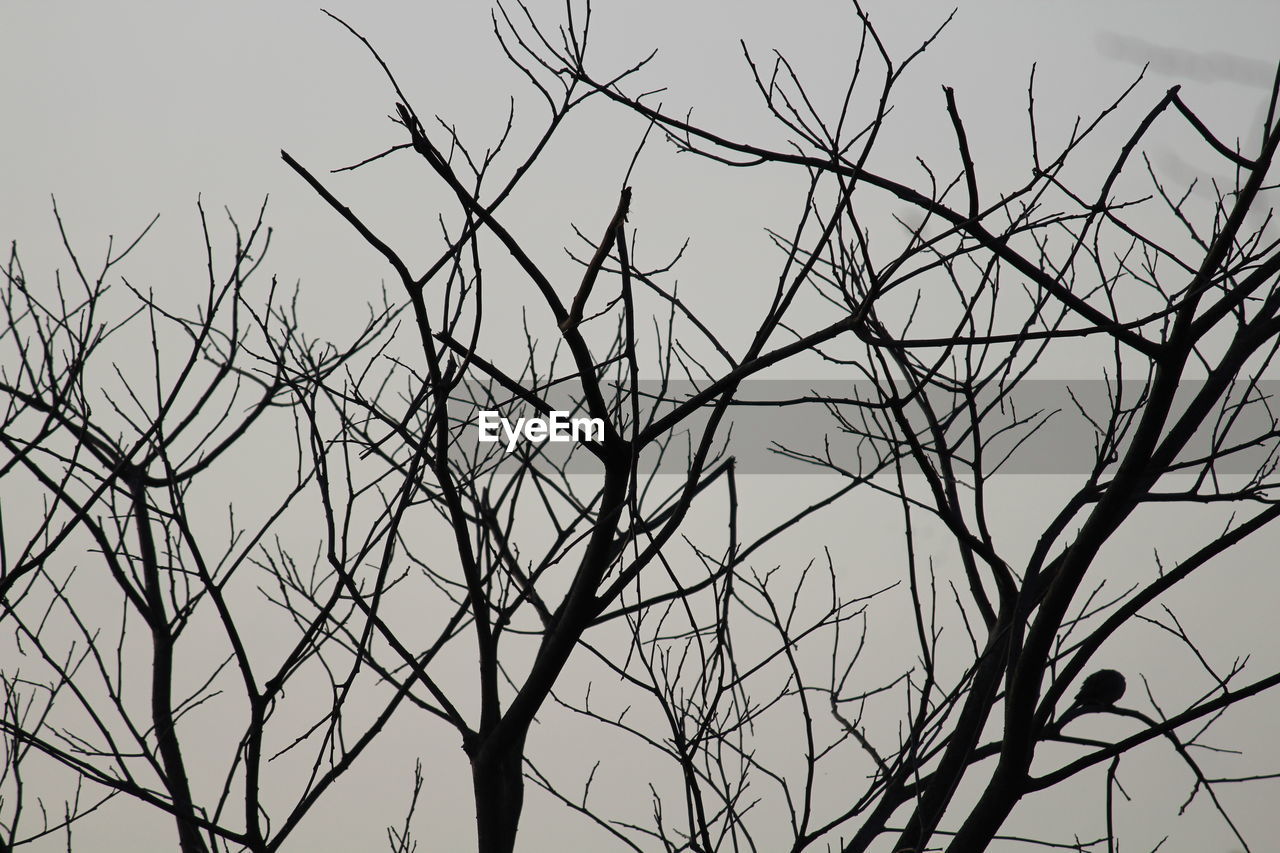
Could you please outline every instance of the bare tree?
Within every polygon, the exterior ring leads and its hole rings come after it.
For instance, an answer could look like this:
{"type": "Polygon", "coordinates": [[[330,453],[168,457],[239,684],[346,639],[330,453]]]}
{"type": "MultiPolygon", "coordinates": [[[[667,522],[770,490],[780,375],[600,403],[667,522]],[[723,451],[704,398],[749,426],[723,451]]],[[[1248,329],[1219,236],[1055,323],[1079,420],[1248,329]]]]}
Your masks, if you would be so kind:
{"type": "MultiPolygon", "coordinates": [[[[900,62],[855,3],[861,33],[842,106],[823,116],[784,57],[747,67],[790,146],[771,148],[696,125],[639,92],[646,61],[604,78],[588,67],[589,4],[552,32],[520,5],[496,9],[498,42],[548,107],[542,128],[517,153],[511,129],[482,155],[449,123],[428,116],[364,37],[343,22],[387,74],[396,142],[339,173],[405,159],[448,191],[434,257],[419,266],[312,169],[284,151],[284,164],[386,262],[396,286],[341,347],[311,339],[275,285],[254,285],[270,232],[231,226],[228,263],[204,214],[206,297],[193,316],[173,310],[116,273],[137,240],[88,273],[60,221],[73,284],[37,289],[12,250],[4,296],[4,494],[41,494],[4,518],[0,594],[6,643],[2,850],[73,830],[110,799],[168,812],[183,851],[279,850],[399,721],[458,742],[469,759],[480,852],[515,850],[527,786],[595,823],[615,845],[636,850],[990,850],[1021,801],[1106,763],[1104,825],[1097,836],[1033,840],[1072,850],[1117,849],[1112,807],[1121,757],[1149,741],[1166,741],[1235,833],[1218,788],[1236,780],[1205,770],[1195,751],[1226,710],[1280,682],[1215,666],[1165,603],[1179,583],[1206,572],[1273,521],[1277,427],[1263,383],[1280,339],[1280,249],[1262,209],[1277,144],[1276,83],[1260,141],[1230,147],[1172,89],[1139,119],[1098,177],[1072,168],[1084,145],[1124,118],[1137,84],[1058,144],[1040,137],[1032,85],[1026,182],[1006,189],[981,183],[955,91],[944,87],[937,107],[955,133],[955,160],[915,186],[872,169],[898,82],[937,32],[900,62]],[[790,168],[806,190],[785,231],[771,234],[780,256],[763,305],[742,345],[730,343],[743,317],[700,316],[678,295],[671,258],[638,257],[632,168],[663,137],[682,152],[733,166],[790,168]],[[587,98],[638,121],[637,149],[617,154],[626,176],[577,249],[572,281],[555,272],[502,208],[587,98]],[[992,503],[1002,472],[1027,456],[1056,415],[1023,397],[1046,354],[1083,342],[1103,359],[1104,400],[1075,400],[1096,435],[1090,463],[1034,536],[1008,530],[992,503]],[[731,425],[777,410],[830,419],[830,441],[811,449],[778,435],[778,454],[838,485],[810,503],[777,502],[769,525],[748,524],[731,425]],[[647,790],[648,822],[592,789],[602,758],[583,777],[572,756],[539,748],[535,723],[557,716],[590,721],[666,761],[656,776],[608,784],[647,790]],[[1166,687],[1101,664],[1116,635],[1137,623],[1155,623],[1196,656],[1204,689],[1171,712],[1166,687]],[[901,546],[897,583],[876,586],[854,571],[858,558],[806,541],[805,525],[866,496],[890,502],[874,524],[901,546]],[[1145,512],[1176,513],[1180,505],[1205,512],[1202,543],[1145,574],[1110,578],[1106,555],[1145,512]],[[1178,122],[1234,174],[1206,209],[1166,186],[1140,152],[1149,134],[1178,122]],[[867,666],[872,611],[902,606],[916,643],[892,677],[867,666]],[[756,398],[744,383],[785,362],[824,366],[845,388],[756,398]],[[59,814],[30,817],[30,765],[60,765],[74,786],[59,814]],[[494,271],[530,293],[519,357],[492,336],[513,296],[494,271]],[[869,222],[862,199],[879,195],[911,208],[890,240],[869,222]],[[788,540],[816,556],[770,567],[763,555],[788,540]],[[565,417],[585,427],[575,443],[547,440],[565,417]],[[477,441],[486,412],[511,432],[477,441]],[[151,356],[140,368],[123,361],[140,340],[151,356]],[[1106,737],[1085,730],[1098,717],[1118,717],[1106,737]],[[932,565],[938,549],[957,557],[956,573],[932,565]],[[922,541],[923,528],[943,530],[943,548],[922,541]],[[1139,195],[1131,173],[1144,171],[1152,190],[1139,195]],[[728,518],[722,534],[699,517],[728,518]]],[[[387,829],[391,850],[414,850],[411,819],[424,783],[419,766],[404,827],[387,829]]]]}
{"type": "MultiPolygon", "coordinates": [[[[1280,258],[1269,211],[1259,211],[1279,140],[1276,78],[1260,139],[1242,148],[1223,143],[1172,88],[1141,118],[1092,186],[1067,165],[1138,84],[1053,149],[1037,133],[1033,74],[1028,93],[1030,154],[1025,184],[981,191],[956,93],[944,86],[940,105],[954,130],[956,166],[929,168],[922,189],[879,174],[868,168],[898,80],[917,52],[898,63],[859,7],[863,33],[841,110],[824,117],[784,56],[764,72],[748,51],[747,61],[764,104],[789,135],[785,150],[728,137],[657,107],[653,96],[630,96],[623,81],[598,79],[569,51],[550,51],[546,63],[656,125],[682,151],[739,167],[790,165],[827,184],[826,230],[818,240],[778,236],[789,257],[817,264],[807,274],[859,345],[814,351],[864,380],[867,396],[808,396],[784,402],[826,406],[838,431],[858,438],[856,453],[792,450],[794,458],[838,472],[853,486],[881,491],[901,507],[903,557],[918,642],[915,664],[888,684],[854,689],[862,637],[842,647],[845,612],[833,563],[831,604],[814,619],[770,591],[771,575],[738,583],[731,597],[743,622],[774,628],[778,643],[749,667],[739,660],[722,686],[750,695],[743,683],[772,662],[786,672],[785,687],[757,705],[745,699],[724,716],[706,682],[731,647],[729,607],[688,622],[685,635],[635,624],[642,679],[673,724],[665,749],[685,770],[689,828],[662,833],[670,850],[753,847],[749,813],[760,800],[743,796],[751,777],[767,780],[786,804],[795,851],[822,843],[847,851],[867,850],[887,836],[893,851],[988,850],[1018,802],[1108,761],[1105,833],[1089,843],[1078,833],[1061,847],[1116,849],[1111,807],[1120,756],[1151,740],[1165,738],[1189,768],[1190,799],[1205,795],[1247,849],[1217,791],[1219,785],[1269,776],[1213,777],[1193,756],[1225,709],[1280,682],[1280,672],[1245,680],[1243,658],[1224,671],[1212,664],[1162,600],[1177,586],[1273,522],[1277,425],[1264,385],[1277,346],[1280,258]],[[1080,337],[1104,340],[1104,405],[1079,409],[1096,432],[1092,465],[1024,550],[989,506],[993,480],[1057,414],[1018,406],[1018,393],[1050,348],[1080,337]],[[1063,699],[1112,637],[1137,621],[1154,622],[1187,647],[1203,669],[1201,693],[1170,712],[1160,685],[1147,685],[1147,709],[1117,705],[1127,686],[1122,673],[1104,668],[1089,675],[1073,704],[1063,699]],[[1110,575],[1103,552],[1142,511],[1175,512],[1177,506],[1203,507],[1200,544],[1114,595],[1103,589],[1110,575]],[[1189,124],[1196,142],[1221,158],[1234,179],[1207,207],[1188,204],[1189,188],[1169,189],[1140,151],[1154,127],[1189,124]],[[741,737],[767,710],[800,732],[801,761],[767,765],[741,737]],[[885,245],[854,200],[880,193],[916,210],[903,242],[885,245]],[[932,550],[916,537],[922,518],[942,525],[964,571],[956,578],[940,578],[923,563],[932,550]],[[945,581],[973,653],[959,666],[940,642],[945,615],[936,584],[945,581]],[[856,761],[866,768],[867,785],[823,810],[820,767],[839,767],[845,781],[865,775],[844,770],[856,761]],[[1132,721],[1123,737],[1110,741],[1076,735],[1067,725],[1090,712],[1119,715],[1132,721]],[[875,737],[861,719],[870,704],[889,696],[901,707],[901,721],[875,737]],[[795,650],[820,630],[828,635],[816,668],[795,650]],[[697,637],[695,664],[672,671],[662,663],[697,637]],[[878,109],[860,125],[850,107],[866,87],[878,109]],[[1134,171],[1150,179],[1145,196],[1130,190],[1134,171]],[[1074,754],[1045,749],[1054,742],[1076,745],[1074,754]],[[977,802],[956,806],[956,795],[967,790],[977,802]]],[[[725,561],[728,572],[752,550],[748,548],[725,561]]]]}

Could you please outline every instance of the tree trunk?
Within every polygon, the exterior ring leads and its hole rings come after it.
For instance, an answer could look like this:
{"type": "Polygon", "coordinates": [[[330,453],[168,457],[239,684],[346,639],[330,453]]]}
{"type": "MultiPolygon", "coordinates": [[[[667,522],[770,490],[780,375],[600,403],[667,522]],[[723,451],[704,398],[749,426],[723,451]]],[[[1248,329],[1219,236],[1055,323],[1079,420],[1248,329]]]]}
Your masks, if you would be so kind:
{"type": "Polygon", "coordinates": [[[487,744],[480,747],[471,758],[478,836],[478,853],[512,853],[523,803],[523,749],[524,737],[520,737],[491,751],[487,744]]]}

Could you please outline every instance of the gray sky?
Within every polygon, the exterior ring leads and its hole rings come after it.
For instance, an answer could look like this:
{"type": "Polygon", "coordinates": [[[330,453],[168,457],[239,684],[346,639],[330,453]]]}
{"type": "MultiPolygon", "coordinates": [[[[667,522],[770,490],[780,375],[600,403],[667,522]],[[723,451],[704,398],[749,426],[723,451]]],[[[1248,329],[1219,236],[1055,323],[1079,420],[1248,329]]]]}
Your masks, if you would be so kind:
{"type": "MultiPolygon", "coordinates": [[[[277,230],[267,271],[301,284],[303,315],[318,334],[338,336],[391,272],[279,159],[283,147],[318,174],[398,143],[393,94],[363,47],[311,3],[34,2],[9,0],[0,7],[0,118],[4,125],[0,177],[0,237],[19,242],[32,281],[63,265],[49,199],[54,195],[78,248],[97,259],[109,234],[129,239],[158,212],[161,219],[128,272],[176,305],[198,298],[203,259],[195,202],[199,195],[214,217],[226,206],[245,223],[269,194],[268,222],[277,230]]],[[[872,168],[914,179],[912,157],[952,150],[939,85],[955,86],[983,186],[1009,186],[1027,171],[1026,87],[1031,64],[1036,63],[1042,134],[1062,136],[1076,115],[1095,112],[1125,88],[1146,60],[1153,64],[1126,115],[1140,114],[1172,84],[1222,136],[1256,140],[1275,59],[1280,5],[1264,0],[1223,3],[980,0],[968,4],[899,90],[892,131],[897,142],[872,168]]],[[[657,46],[660,54],[636,86],[669,88],[663,103],[727,134],[777,142],[748,79],[737,40],[763,58],[775,47],[789,56],[816,96],[831,105],[842,89],[856,21],[846,3],[601,2],[595,11],[593,52],[598,69],[621,69],[657,46]]],[[[801,189],[792,176],[716,169],[657,145],[637,166],[634,222],[653,257],[671,253],[687,234],[694,240],[679,271],[693,304],[720,305],[728,287],[748,304],[757,272],[775,259],[762,228],[786,223],[801,189]]],[[[502,127],[510,95],[516,95],[517,137],[542,122],[542,108],[494,42],[486,4],[463,1],[373,4],[338,0],[327,7],[369,38],[393,67],[421,113],[439,113],[482,150],[502,127]]],[[[593,235],[603,221],[643,127],[599,106],[579,114],[504,211],[506,220],[553,269],[569,269],[561,246],[573,244],[572,223],[593,235]]],[[[377,816],[348,822],[320,815],[292,849],[372,849],[405,804],[406,750],[427,754],[449,784],[430,792],[420,826],[439,825],[437,850],[469,832],[470,795],[465,763],[450,734],[407,726],[368,763],[376,769],[339,793],[377,816]]],[[[439,188],[405,179],[403,169],[377,167],[329,178],[329,185],[415,261],[428,258],[439,188]]],[[[883,3],[868,6],[891,47],[904,54],[946,17],[945,3],[883,3]]],[[[1275,645],[1264,625],[1268,601],[1233,603],[1228,588],[1201,591],[1195,618],[1211,629],[1224,608],[1260,608],[1258,623],[1240,620],[1222,654],[1275,645]]],[[[526,851],[558,832],[564,849],[583,849],[597,838],[553,805],[538,800],[521,831],[526,851]]],[[[1179,850],[1227,850],[1220,825],[1199,810],[1180,823],[1179,850]]],[[[1185,789],[1180,786],[1125,812],[1147,850],[1164,834],[1154,822],[1185,789]]],[[[93,850],[133,850],[136,827],[103,820],[93,850]]],[[[1275,824],[1262,789],[1240,795],[1245,822],[1257,831],[1275,824]]],[[[1199,168],[1187,145],[1150,150],[1171,175],[1199,168]]],[[[1135,531],[1126,556],[1149,555],[1152,540],[1174,535],[1155,520],[1135,531]]],[[[1027,511],[1024,480],[1002,482],[1011,517],[1027,511]]],[[[857,550],[847,526],[832,518],[813,533],[857,550]]],[[[1070,816],[1028,806],[1028,824],[1070,826],[1070,816]]],[[[510,304],[535,304],[515,278],[496,286],[510,304]]],[[[1264,711],[1239,710],[1240,732],[1263,731],[1264,711]]],[[[533,11],[543,21],[558,21],[560,3],[536,3],[533,11]]],[[[589,737],[550,722],[544,739],[589,737]]],[[[1098,809],[1095,785],[1080,788],[1082,808],[1098,809]]],[[[817,492],[813,483],[785,477],[794,494],[817,492]]],[[[1158,756],[1143,773],[1177,773],[1158,756]]],[[[1075,379],[1068,361],[1047,367],[1053,375],[1075,379]]],[[[1131,665],[1160,671],[1134,650],[1131,665]]]]}

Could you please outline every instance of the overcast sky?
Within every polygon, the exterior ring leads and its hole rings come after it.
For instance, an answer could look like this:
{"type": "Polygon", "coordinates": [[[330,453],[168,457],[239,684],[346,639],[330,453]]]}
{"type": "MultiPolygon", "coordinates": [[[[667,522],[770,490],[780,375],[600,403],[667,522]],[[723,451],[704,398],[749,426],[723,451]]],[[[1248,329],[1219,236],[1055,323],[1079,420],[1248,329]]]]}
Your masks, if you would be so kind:
{"type": "MultiPolygon", "coordinates": [[[[147,255],[192,261],[195,198],[245,217],[269,194],[269,217],[279,236],[272,269],[332,298],[335,278],[385,273],[277,157],[283,147],[317,172],[353,162],[396,139],[389,88],[361,46],[314,5],[302,2],[187,4],[131,2],[50,4],[20,1],[4,3],[0,53],[5,158],[0,165],[0,233],[33,249],[51,242],[50,195],[56,196],[76,237],[90,247],[108,233],[127,234],[160,212],[163,221],[147,255]]],[[[915,154],[934,150],[932,138],[948,133],[939,86],[952,84],[968,121],[979,175],[1021,177],[1027,165],[1026,90],[1031,63],[1040,63],[1037,77],[1046,135],[1110,101],[1149,60],[1153,66],[1134,106],[1152,103],[1170,84],[1183,83],[1185,98],[1228,136],[1256,132],[1271,71],[1276,4],[1260,0],[1218,4],[1190,2],[983,2],[964,4],[951,27],[902,85],[897,128],[913,144],[879,155],[906,175],[915,154]]],[[[601,3],[596,11],[592,52],[601,69],[623,68],[657,46],[660,54],[637,85],[669,87],[663,102],[718,127],[776,141],[747,76],[738,40],[766,59],[775,47],[787,55],[819,97],[842,92],[857,22],[844,2],[801,3],[783,10],[771,2],[653,2],[644,4],[601,3]]],[[[485,4],[448,0],[430,3],[369,4],[336,2],[327,7],[367,35],[392,64],[421,111],[443,116],[479,149],[491,143],[516,95],[518,128],[538,126],[541,105],[497,49],[485,4]]],[[[549,257],[571,239],[570,222],[586,225],[604,214],[635,142],[634,124],[611,134],[619,113],[601,110],[581,115],[508,212],[536,242],[543,229],[549,257]]],[[[768,176],[702,174],[691,192],[687,170],[655,155],[652,169],[638,171],[635,222],[661,246],[663,220],[719,206],[724,229],[700,228],[687,276],[709,262],[724,264],[725,246],[767,254],[760,232],[753,227],[790,187],[771,185],[768,176]],[[745,184],[751,190],[723,205],[719,194],[745,184]],[[691,196],[678,206],[670,202],[683,188],[691,196]]],[[[888,42],[903,53],[942,21],[950,6],[926,2],[870,6],[888,42]]],[[[408,202],[388,182],[393,168],[335,178],[335,187],[391,228],[408,202]]],[[[541,20],[558,21],[560,3],[534,4],[541,20]]]]}
{"type": "MultiPolygon", "coordinates": [[[[366,50],[312,2],[3,2],[0,10],[0,238],[18,241],[33,282],[61,263],[51,203],[54,196],[76,244],[92,258],[101,257],[107,236],[132,237],[158,212],[162,218],[130,269],[140,283],[178,304],[198,298],[203,260],[195,200],[216,214],[225,206],[246,222],[269,195],[267,220],[277,230],[267,271],[301,285],[303,315],[319,333],[341,336],[353,311],[371,299],[390,272],[280,160],[284,148],[318,174],[360,160],[402,139],[390,120],[395,98],[366,50]]],[[[950,134],[939,86],[952,85],[967,120],[979,176],[997,187],[1024,178],[1029,165],[1025,90],[1033,62],[1044,133],[1064,134],[1077,114],[1096,113],[1151,63],[1131,112],[1144,112],[1172,84],[1222,137],[1256,140],[1277,55],[1280,7],[1274,0],[1102,2],[1098,0],[983,0],[968,4],[899,90],[895,147],[873,168],[907,177],[915,155],[949,151],[950,134]]],[[[778,141],[750,84],[738,40],[762,57],[775,47],[788,55],[818,98],[834,99],[843,87],[857,21],[846,2],[600,2],[595,11],[592,54],[601,71],[626,67],[656,47],[660,52],[635,88],[668,87],[663,104],[738,137],[778,141]]],[[[461,0],[374,4],[337,0],[326,7],[369,38],[395,70],[420,113],[443,116],[480,150],[496,138],[514,95],[518,135],[539,126],[542,106],[500,53],[485,4],[461,0]]],[[[753,271],[775,257],[763,230],[803,188],[790,177],[715,169],[659,148],[636,168],[634,221],[655,257],[694,237],[681,276],[708,305],[719,304],[729,287],[746,299],[753,271]]],[[[555,269],[578,224],[593,235],[607,213],[643,127],[606,108],[579,114],[504,211],[507,223],[555,269]]],[[[382,229],[411,260],[425,260],[434,245],[421,237],[433,220],[440,191],[406,182],[396,169],[375,167],[329,179],[338,194],[382,229]]],[[[945,3],[869,3],[889,46],[903,55],[947,17],[945,3]]],[[[450,741],[444,767],[458,783],[434,798],[427,817],[465,834],[469,794],[462,755],[450,741]]],[[[380,824],[349,826],[321,821],[316,833],[336,850],[379,844],[380,824]]],[[[1275,823],[1264,792],[1242,795],[1245,821],[1257,831],[1275,823]]],[[[1150,152],[1172,174],[1195,174],[1194,155],[1170,145],[1150,152]]],[[[565,815],[533,812],[522,835],[529,844],[565,815]]],[[[1219,825],[1197,813],[1206,828],[1183,836],[1226,851],[1219,825]]],[[[132,851],[129,827],[114,827],[114,845],[85,849],[132,851]]],[[[500,296],[514,306],[531,302],[514,280],[500,296]]],[[[534,3],[539,19],[558,22],[561,3],[534,3]]],[[[383,797],[402,789],[406,768],[396,767],[383,797]]],[[[1010,512],[1018,512],[1023,485],[1008,485],[1010,512]]],[[[1240,651],[1271,639],[1242,632],[1240,651]]],[[[385,807],[387,821],[395,820],[402,798],[385,807]]],[[[1134,534],[1134,554],[1150,549],[1134,534]]],[[[1240,717],[1263,726],[1263,714],[1240,717]]]]}

